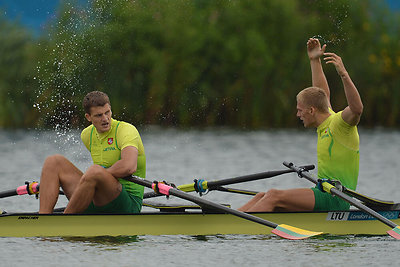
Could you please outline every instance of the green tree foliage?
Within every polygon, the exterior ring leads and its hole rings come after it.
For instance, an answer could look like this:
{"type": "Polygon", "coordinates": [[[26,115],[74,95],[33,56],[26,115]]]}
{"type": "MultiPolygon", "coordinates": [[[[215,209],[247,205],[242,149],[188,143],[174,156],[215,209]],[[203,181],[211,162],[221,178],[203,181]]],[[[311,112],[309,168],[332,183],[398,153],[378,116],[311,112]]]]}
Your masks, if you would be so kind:
{"type": "MultiPolygon", "coordinates": [[[[320,0],[230,0],[113,0],[97,0],[87,7],[80,7],[75,1],[66,1],[60,9],[58,19],[52,24],[38,46],[25,34],[5,39],[9,47],[20,47],[8,52],[15,57],[7,63],[2,59],[0,66],[13,64],[16,71],[1,78],[1,84],[19,82],[18,91],[6,86],[0,88],[1,97],[11,94],[26,111],[18,115],[21,119],[13,118],[13,123],[24,126],[32,104],[37,107],[30,113],[39,115],[39,120],[30,119],[31,125],[66,127],[84,125],[80,100],[91,90],[101,90],[109,93],[115,117],[139,124],[154,124],[180,126],[205,126],[226,125],[241,128],[290,127],[299,125],[295,113],[295,97],[298,91],[312,84],[306,50],[306,42],[309,37],[318,36],[328,49],[341,55],[363,98],[365,109],[361,124],[365,126],[399,126],[400,76],[399,14],[388,11],[381,1],[320,0]],[[18,68],[18,64],[25,64],[23,69],[18,68]]],[[[326,66],[325,70],[332,90],[332,105],[338,110],[345,107],[346,101],[340,80],[332,66],[326,66]]],[[[2,105],[0,125],[10,125],[10,113],[15,113],[12,103],[9,111],[2,105]]],[[[10,27],[1,26],[3,30],[14,32],[10,27]]]]}
{"type": "Polygon", "coordinates": [[[21,26],[10,23],[0,14],[0,127],[26,127],[32,125],[37,118],[37,114],[32,107],[35,91],[38,85],[34,78],[34,74],[37,66],[37,54],[38,49],[36,43],[33,42],[31,36],[21,26]]]}

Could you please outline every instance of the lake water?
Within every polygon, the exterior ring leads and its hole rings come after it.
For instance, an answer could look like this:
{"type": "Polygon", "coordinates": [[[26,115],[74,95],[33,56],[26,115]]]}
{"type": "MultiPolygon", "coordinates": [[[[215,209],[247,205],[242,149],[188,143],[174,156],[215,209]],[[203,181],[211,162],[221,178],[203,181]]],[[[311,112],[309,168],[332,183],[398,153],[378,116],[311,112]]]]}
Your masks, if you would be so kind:
{"type": "MultiPolygon", "coordinates": [[[[160,265],[171,266],[330,266],[398,265],[400,261],[395,255],[400,251],[400,242],[388,236],[370,237],[347,236],[314,238],[300,241],[291,241],[268,235],[251,236],[243,235],[226,235],[222,236],[150,236],[107,238],[0,238],[1,261],[0,266],[23,266],[31,263],[40,266],[154,266],[160,265]]],[[[228,129],[182,130],[147,127],[140,130],[146,152],[147,160],[147,178],[151,180],[164,180],[178,184],[190,183],[196,178],[215,180],[266,171],[284,169],[282,161],[292,161],[296,164],[316,164],[316,132],[309,130],[238,131],[228,129]]],[[[1,142],[0,147],[0,191],[13,189],[27,181],[39,180],[42,165],[45,158],[54,153],[64,154],[83,171],[91,164],[90,156],[80,141],[79,132],[58,133],[31,130],[33,131],[0,131],[1,142]]],[[[360,129],[361,148],[359,184],[357,191],[380,199],[400,201],[397,156],[400,151],[400,131],[360,129]]],[[[311,187],[311,183],[292,174],[237,185],[233,187],[260,191],[275,188],[311,187]]],[[[15,196],[0,199],[0,208],[9,212],[28,211],[37,211],[39,202],[32,196],[15,196]]],[[[230,204],[236,209],[251,197],[213,191],[203,197],[213,201],[230,204]]],[[[58,207],[66,206],[67,200],[61,195],[58,207]]],[[[180,199],[170,198],[170,202],[179,203],[180,199]]]]}

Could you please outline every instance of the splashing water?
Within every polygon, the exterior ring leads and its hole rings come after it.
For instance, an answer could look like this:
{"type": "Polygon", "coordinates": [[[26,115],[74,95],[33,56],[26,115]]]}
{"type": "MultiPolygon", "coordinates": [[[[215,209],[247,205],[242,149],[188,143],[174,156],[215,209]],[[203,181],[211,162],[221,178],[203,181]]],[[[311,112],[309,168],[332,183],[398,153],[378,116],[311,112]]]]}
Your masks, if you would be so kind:
{"type": "Polygon", "coordinates": [[[312,37],[320,40],[321,44],[325,44],[336,45],[343,43],[349,40],[349,37],[345,35],[346,33],[344,27],[344,23],[349,17],[349,13],[350,3],[341,5],[343,6],[334,5],[334,0],[330,0],[329,3],[329,10],[331,10],[327,15],[331,24],[335,30],[326,34],[330,37],[324,37],[321,35],[316,35],[312,37]]]}
{"type": "Polygon", "coordinates": [[[89,43],[82,42],[87,33],[86,29],[95,28],[101,20],[104,12],[102,5],[95,4],[95,0],[92,6],[76,6],[66,1],[62,7],[59,15],[55,22],[50,25],[48,37],[50,45],[45,46],[46,52],[49,56],[48,58],[38,62],[37,69],[37,75],[33,78],[39,82],[39,86],[33,106],[38,112],[42,114],[36,129],[46,127],[51,128],[57,133],[55,139],[50,141],[58,144],[61,151],[68,149],[68,144],[73,143],[81,142],[72,128],[76,127],[80,127],[79,121],[81,121],[82,111],[80,107],[82,97],[88,90],[84,80],[85,76],[90,75],[81,67],[88,63],[94,66],[98,64],[99,59],[95,59],[86,57],[87,51],[96,43],[94,39],[89,43]]]}

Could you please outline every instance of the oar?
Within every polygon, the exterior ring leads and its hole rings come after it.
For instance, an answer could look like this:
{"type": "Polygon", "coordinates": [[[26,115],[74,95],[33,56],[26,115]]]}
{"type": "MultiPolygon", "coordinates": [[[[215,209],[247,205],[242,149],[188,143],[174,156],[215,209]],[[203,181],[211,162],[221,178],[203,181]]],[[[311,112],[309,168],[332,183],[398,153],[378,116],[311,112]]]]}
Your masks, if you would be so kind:
{"type": "MultiPolygon", "coordinates": [[[[7,190],[2,192],[0,192],[0,198],[2,198],[19,195],[23,195],[27,194],[31,195],[35,194],[37,198],[38,197],[40,184],[37,182],[26,182],[25,185],[17,187],[16,189],[7,190]]],[[[64,195],[64,192],[60,190],[59,193],[60,195],[64,195]]]]}
{"type": "MultiPolygon", "coordinates": [[[[391,230],[387,231],[388,234],[397,239],[400,239],[400,227],[396,224],[370,208],[353,199],[353,198],[344,193],[331,184],[327,182],[322,182],[322,186],[325,191],[333,195],[335,195],[341,198],[349,203],[354,206],[365,212],[392,228],[391,230]]],[[[319,183],[318,179],[312,176],[308,171],[296,166],[292,163],[286,162],[286,161],[282,164],[298,173],[299,177],[303,177],[317,185],[319,183]]]]}
{"type": "Polygon", "coordinates": [[[253,196],[260,192],[256,191],[255,191],[244,189],[238,189],[219,186],[212,189],[215,190],[224,192],[240,194],[247,195],[253,195],[253,196]]]}
{"type": "MultiPolygon", "coordinates": [[[[285,170],[280,170],[264,172],[248,175],[212,181],[197,180],[193,183],[181,185],[176,188],[181,189],[179,190],[186,192],[191,192],[196,191],[202,193],[207,190],[220,190],[221,186],[234,184],[239,183],[252,181],[269,178],[288,173],[294,172],[293,170],[287,169],[285,170]]],[[[155,192],[149,192],[144,194],[143,198],[150,198],[163,195],[155,192]]],[[[300,166],[306,170],[311,170],[316,167],[313,165],[308,165],[304,166],[300,166]]],[[[228,191],[223,189],[220,191],[228,191]]]]}
{"type": "Polygon", "coordinates": [[[209,207],[215,210],[240,217],[263,225],[273,228],[272,233],[287,239],[297,240],[298,239],[304,239],[313,236],[318,235],[323,233],[321,232],[314,232],[305,230],[287,225],[283,224],[278,225],[278,224],[268,221],[250,214],[245,213],[240,211],[229,208],[220,204],[209,201],[203,198],[191,195],[178,189],[168,185],[161,183],[156,182],[152,183],[152,182],[132,175],[131,177],[123,178],[127,180],[146,187],[151,188],[156,190],[162,194],[167,195],[172,195],[195,203],[201,206],[209,207]]]}
{"type": "Polygon", "coordinates": [[[39,184],[36,182],[30,182],[32,183],[26,182],[25,185],[17,187],[16,189],[9,190],[1,192],[0,193],[0,198],[3,198],[11,196],[28,194],[30,195],[34,194],[38,194],[39,190],[39,184]]]}
{"type": "Polygon", "coordinates": [[[383,200],[378,199],[367,196],[342,186],[342,191],[348,195],[359,200],[365,204],[368,205],[368,204],[383,207],[390,207],[394,205],[395,204],[393,201],[383,200]]]}

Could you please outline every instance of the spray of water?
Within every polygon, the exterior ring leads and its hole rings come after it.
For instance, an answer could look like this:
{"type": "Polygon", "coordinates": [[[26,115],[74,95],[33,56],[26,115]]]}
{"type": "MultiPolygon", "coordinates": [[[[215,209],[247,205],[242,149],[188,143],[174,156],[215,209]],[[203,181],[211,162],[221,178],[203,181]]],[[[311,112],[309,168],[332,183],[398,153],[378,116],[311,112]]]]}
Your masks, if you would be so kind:
{"type": "Polygon", "coordinates": [[[54,22],[50,24],[48,36],[48,45],[44,45],[45,52],[48,57],[42,61],[39,61],[37,67],[37,76],[33,78],[39,82],[39,88],[33,106],[42,116],[36,128],[50,128],[56,132],[54,139],[49,141],[56,143],[61,151],[67,150],[71,143],[80,143],[79,135],[74,127],[81,127],[78,122],[81,121],[82,112],[81,103],[82,97],[89,91],[94,90],[85,86],[85,76],[88,75],[86,70],[82,69],[82,66],[92,65],[96,67],[99,59],[91,58],[87,58],[87,50],[96,45],[96,40],[91,40],[91,42],[82,42],[90,33],[90,29],[95,29],[104,19],[106,6],[112,5],[110,1],[93,1],[89,6],[79,6],[76,1],[65,1],[57,17],[54,22]]]}
{"type": "Polygon", "coordinates": [[[330,6],[328,7],[329,12],[326,14],[329,22],[333,29],[325,35],[327,36],[320,35],[318,34],[312,37],[320,40],[321,44],[336,45],[342,44],[349,40],[349,38],[346,33],[344,26],[344,24],[349,17],[349,13],[350,3],[345,4],[341,5],[334,4],[334,0],[331,0],[326,3],[325,0],[323,4],[330,6]]]}

